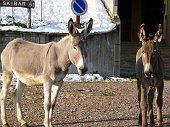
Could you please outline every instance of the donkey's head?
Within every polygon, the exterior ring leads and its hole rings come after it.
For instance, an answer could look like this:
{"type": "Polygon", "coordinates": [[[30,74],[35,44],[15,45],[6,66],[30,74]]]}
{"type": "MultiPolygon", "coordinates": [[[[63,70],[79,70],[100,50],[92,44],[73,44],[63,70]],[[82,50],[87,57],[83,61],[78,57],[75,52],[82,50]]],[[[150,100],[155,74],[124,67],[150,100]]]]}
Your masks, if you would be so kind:
{"type": "Polygon", "coordinates": [[[69,52],[69,58],[72,64],[74,64],[77,68],[78,72],[80,75],[84,75],[87,70],[88,70],[86,62],[87,54],[87,45],[86,38],[92,29],[93,22],[92,17],[86,25],[85,23],[85,28],[81,31],[83,32],[79,32],[75,26],[75,25],[72,19],[69,20],[68,25],[68,29],[69,33],[71,36],[71,46],[69,52]]]}
{"type": "Polygon", "coordinates": [[[162,38],[162,28],[160,24],[159,24],[157,32],[155,34],[154,38],[151,40],[146,40],[146,37],[144,27],[146,25],[142,24],[138,33],[139,40],[142,42],[142,48],[141,46],[142,52],[141,57],[142,55],[143,69],[145,70],[143,70],[146,77],[152,77],[154,76],[154,72],[155,66],[157,63],[159,57],[159,53],[156,48],[155,43],[160,42],[161,42],[162,38]]]}

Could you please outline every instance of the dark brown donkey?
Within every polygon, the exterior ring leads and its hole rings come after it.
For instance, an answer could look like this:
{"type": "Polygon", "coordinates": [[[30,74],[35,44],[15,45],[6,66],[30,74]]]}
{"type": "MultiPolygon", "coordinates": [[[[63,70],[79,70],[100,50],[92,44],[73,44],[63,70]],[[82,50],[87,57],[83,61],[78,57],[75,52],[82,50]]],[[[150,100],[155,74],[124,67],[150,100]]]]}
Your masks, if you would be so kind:
{"type": "Polygon", "coordinates": [[[145,24],[142,24],[139,33],[138,32],[139,39],[142,43],[142,46],[138,51],[136,55],[136,65],[137,83],[138,93],[139,109],[140,107],[139,114],[139,125],[142,125],[142,127],[146,127],[147,125],[147,112],[148,110],[149,118],[149,122],[150,127],[155,127],[153,111],[153,102],[155,90],[157,93],[156,99],[157,109],[157,117],[158,127],[162,127],[162,113],[163,97],[162,99],[163,94],[164,82],[163,83],[164,73],[164,63],[156,46],[156,43],[161,41],[162,36],[162,32],[161,25],[159,25],[158,30],[155,34],[154,38],[152,39],[146,40],[146,37],[144,28],[145,24]]]}
{"type": "Polygon", "coordinates": [[[22,127],[26,127],[28,126],[26,122],[23,118],[20,102],[23,91],[25,86],[27,85],[31,86],[36,85],[43,85],[44,91],[44,108],[45,112],[44,125],[46,127],[52,127],[52,115],[58,93],[63,83],[63,79],[67,73],[70,65],[73,64],[76,66],[78,71],[80,75],[84,75],[87,70],[86,61],[87,54],[86,47],[86,38],[92,29],[93,21],[91,18],[85,26],[85,28],[80,34],[74,24],[71,18],[68,23],[68,30],[70,34],[62,39],[58,42],[52,42],[45,44],[37,44],[26,41],[22,39],[15,39],[7,44],[1,55],[2,66],[3,80],[3,84],[1,92],[1,118],[3,127],[8,127],[6,112],[6,106],[5,101],[6,103],[8,89],[12,79],[13,74],[15,74],[17,78],[17,83],[16,88],[14,94],[14,101],[16,108],[18,121],[20,122],[22,127]]]}

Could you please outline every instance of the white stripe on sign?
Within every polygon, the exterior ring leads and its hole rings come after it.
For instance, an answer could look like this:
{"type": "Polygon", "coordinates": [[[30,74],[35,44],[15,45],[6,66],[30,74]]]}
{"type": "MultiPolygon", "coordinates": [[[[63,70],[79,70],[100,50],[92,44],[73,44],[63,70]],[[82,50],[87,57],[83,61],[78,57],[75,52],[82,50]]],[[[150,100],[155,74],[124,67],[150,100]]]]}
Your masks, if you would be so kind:
{"type": "Polygon", "coordinates": [[[76,0],[75,2],[79,8],[83,11],[86,11],[80,6],[79,2],[78,4],[76,0]]]}

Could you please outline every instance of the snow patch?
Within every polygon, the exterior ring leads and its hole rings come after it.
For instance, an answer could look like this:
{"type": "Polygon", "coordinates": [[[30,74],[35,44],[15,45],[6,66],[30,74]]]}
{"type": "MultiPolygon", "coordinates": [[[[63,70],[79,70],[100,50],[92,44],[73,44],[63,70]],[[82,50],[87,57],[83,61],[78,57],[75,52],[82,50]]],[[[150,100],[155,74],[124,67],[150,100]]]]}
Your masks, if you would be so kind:
{"type": "MultiPolygon", "coordinates": [[[[111,82],[130,82],[134,81],[134,80],[127,78],[116,77],[112,77],[106,78],[106,79],[99,74],[86,74],[83,76],[81,76],[77,74],[67,74],[65,78],[62,80],[65,82],[92,82],[96,81],[111,82]]],[[[15,76],[14,75],[12,80],[15,82],[17,81],[17,77],[15,76]]],[[[1,75],[0,77],[0,81],[1,81],[3,80],[1,75]]]]}
{"type": "MultiPolygon", "coordinates": [[[[76,17],[72,11],[71,8],[71,0],[42,0],[42,9],[41,6],[41,0],[35,0],[35,7],[32,11],[31,15],[32,21],[32,29],[22,28],[23,27],[10,26],[6,26],[0,27],[0,30],[11,30],[15,31],[34,32],[52,32],[63,33],[67,33],[67,24],[70,18],[73,18],[75,22],[76,17]]],[[[92,18],[94,23],[93,26],[92,33],[97,32],[104,32],[112,30],[116,25],[117,24],[112,23],[110,18],[101,0],[86,0],[88,4],[88,9],[86,13],[80,17],[81,21],[81,23],[88,22],[89,19],[92,18]]],[[[9,7],[1,7],[0,10],[0,15],[1,23],[10,24],[12,23],[11,18],[6,18],[4,17],[13,16],[15,21],[16,22],[20,22],[26,24],[27,22],[27,10],[26,8],[14,7],[15,8],[9,7]]]]}
{"type": "Polygon", "coordinates": [[[110,77],[105,80],[107,82],[113,82],[111,81],[116,82],[131,82],[135,80],[128,78],[114,77],[110,77]]]}
{"type": "Polygon", "coordinates": [[[67,74],[65,78],[64,79],[65,82],[75,82],[90,81],[102,81],[105,79],[103,77],[98,74],[86,74],[83,76],[81,76],[77,74],[67,74]]]}

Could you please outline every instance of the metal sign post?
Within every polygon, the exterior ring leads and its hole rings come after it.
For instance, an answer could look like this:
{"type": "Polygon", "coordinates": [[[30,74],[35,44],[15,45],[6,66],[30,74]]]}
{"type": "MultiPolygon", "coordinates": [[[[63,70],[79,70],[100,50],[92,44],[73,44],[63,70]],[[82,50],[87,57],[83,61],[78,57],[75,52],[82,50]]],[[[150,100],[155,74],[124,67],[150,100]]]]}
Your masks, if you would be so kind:
{"type": "Polygon", "coordinates": [[[80,16],[76,15],[76,25],[77,27],[80,23],[80,16]]]}
{"type": "Polygon", "coordinates": [[[86,0],[72,0],[71,7],[71,8],[73,12],[76,16],[76,26],[79,27],[80,23],[80,16],[85,14],[87,11],[88,6],[86,0]]]}

